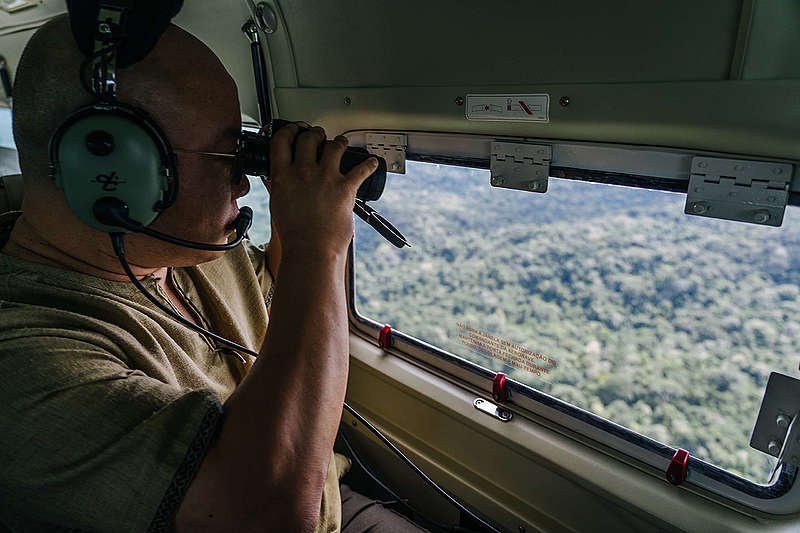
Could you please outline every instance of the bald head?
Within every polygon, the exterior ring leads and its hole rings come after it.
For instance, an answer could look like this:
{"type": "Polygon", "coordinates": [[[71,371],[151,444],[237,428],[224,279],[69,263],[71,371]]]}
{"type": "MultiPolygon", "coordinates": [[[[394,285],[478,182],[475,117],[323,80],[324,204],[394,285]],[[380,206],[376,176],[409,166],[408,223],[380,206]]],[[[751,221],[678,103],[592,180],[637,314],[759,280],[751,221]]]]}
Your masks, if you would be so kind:
{"type": "MultiPolygon", "coordinates": [[[[30,189],[51,186],[48,180],[48,142],[53,132],[74,110],[95,101],[82,87],[79,73],[84,57],[74,42],[67,15],[52,20],[38,30],[25,48],[18,67],[15,80],[14,135],[18,150],[27,196],[30,189]]],[[[142,108],[161,126],[174,147],[193,148],[206,141],[197,138],[197,129],[209,107],[219,103],[219,84],[204,83],[205,79],[231,78],[217,58],[201,41],[172,24],[161,37],[154,49],[140,62],[117,72],[118,97],[120,101],[142,108]]]]}

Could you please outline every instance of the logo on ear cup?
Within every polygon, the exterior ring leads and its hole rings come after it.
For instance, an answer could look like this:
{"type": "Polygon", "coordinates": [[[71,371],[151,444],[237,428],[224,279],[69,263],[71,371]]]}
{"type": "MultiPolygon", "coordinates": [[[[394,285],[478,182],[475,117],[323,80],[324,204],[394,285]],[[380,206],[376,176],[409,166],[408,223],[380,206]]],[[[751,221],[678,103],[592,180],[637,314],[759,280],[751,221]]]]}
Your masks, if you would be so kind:
{"type": "Polygon", "coordinates": [[[110,175],[102,174],[97,175],[91,182],[96,183],[102,184],[103,191],[111,192],[116,191],[118,185],[122,183],[126,183],[126,181],[120,179],[114,170],[110,175]]]}

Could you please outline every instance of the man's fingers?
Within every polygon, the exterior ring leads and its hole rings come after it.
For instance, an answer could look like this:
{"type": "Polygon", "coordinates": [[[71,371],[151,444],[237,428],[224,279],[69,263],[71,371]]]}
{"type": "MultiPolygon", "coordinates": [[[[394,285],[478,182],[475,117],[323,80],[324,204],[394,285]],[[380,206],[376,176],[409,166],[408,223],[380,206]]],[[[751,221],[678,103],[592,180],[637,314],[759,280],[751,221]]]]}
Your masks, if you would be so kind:
{"type": "Polygon", "coordinates": [[[338,136],[332,141],[327,141],[324,146],[320,162],[323,168],[339,171],[341,159],[346,149],[348,142],[346,138],[342,136],[338,136]]]}
{"type": "Polygon", "coordinates": [[[303,165],[314,164],[317,162],[319,147],[321,143],[325,140],[325,133],[323,129],[319,127],[315,127],[298,135],[295,150],[295,162],[303,165]]]}
{"type": "Polygon", "coordinates": [[[294,124],[289,124],[278,130],[270,139],[270,175],[274,174],[277,169],[287,167],[291,164],[292,158],[292,144],[298,132],[298,127],[294,124]]]}
{"type": "Polygon", "coordinates": [[[345,176],[345,178],[348,184],[356,188],[360,186],[378,167],[378,161],[375,157],[371,157],[364,161],[349,171],[345,176]]]}

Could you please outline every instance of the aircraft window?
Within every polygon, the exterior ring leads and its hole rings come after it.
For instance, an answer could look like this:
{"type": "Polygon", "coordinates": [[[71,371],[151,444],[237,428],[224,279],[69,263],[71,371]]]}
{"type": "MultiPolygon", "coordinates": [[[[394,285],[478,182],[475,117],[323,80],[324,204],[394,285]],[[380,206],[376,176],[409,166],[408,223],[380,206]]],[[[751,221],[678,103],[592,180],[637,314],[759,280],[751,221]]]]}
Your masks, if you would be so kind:
{"type": "Polygon", "coordinates": [[[269,241],[271,234],[271,225],[268,207],[268,195],[260,177],[256,176],[246,176],[250,181],[250,190],[248,194],[238,199],[237,206],[250,206],[253,210],[253,222],[248,234],[250,240],[255,244],[260,245],[269,241]]]}
{"type": "Polygon", "coordinates": [[[11,112],[10,108],[4,108],[0,107],[0,176],[11,174],[15,174],[19,172],[19,168],[15,143],[13,138],[11,112]]]}
{"type": "Polygon", "coordinates": [[[766,483],[774,461],[748,445],[770,371],[800,376],[800,221],[799,209],[788,207],[782,227],[776,228],[684,215],[685,195],[551,178],[546,195],[490,187],[489,171],[408,161],[406,175],[392,175],[382,199],[371,204],[411,240],[412,248],[396,249],[363,222],[356,222],[355,302],[358,314],[393,328],[668,445],[688,449],[692,455],[758,483],[766,483]]]}

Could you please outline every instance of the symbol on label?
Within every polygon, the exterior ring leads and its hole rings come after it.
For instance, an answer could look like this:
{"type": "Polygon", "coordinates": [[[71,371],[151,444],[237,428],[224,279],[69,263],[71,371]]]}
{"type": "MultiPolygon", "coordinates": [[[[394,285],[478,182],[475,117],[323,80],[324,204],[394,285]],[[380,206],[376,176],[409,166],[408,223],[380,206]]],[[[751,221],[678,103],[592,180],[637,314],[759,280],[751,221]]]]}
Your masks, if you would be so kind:
{"type": "Polygon", "coordinates": [[[531,115],[532,113],[524,101],[520,100],[519,103],[524,110],[528,115],[531,115]]]}
{"type": "Polygon", "coordinates": [[[126,183],[126,181],[122,180],[117,176],[116,172],[112,172],[110,175],[100,174],[95,177],[91,182],[96,183],[102,184],[102,190],[111,192],[116,190],[118,185],[122,183],[126,183]]]}

